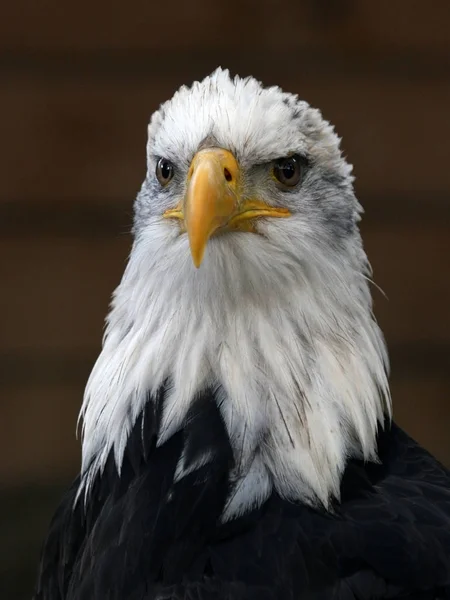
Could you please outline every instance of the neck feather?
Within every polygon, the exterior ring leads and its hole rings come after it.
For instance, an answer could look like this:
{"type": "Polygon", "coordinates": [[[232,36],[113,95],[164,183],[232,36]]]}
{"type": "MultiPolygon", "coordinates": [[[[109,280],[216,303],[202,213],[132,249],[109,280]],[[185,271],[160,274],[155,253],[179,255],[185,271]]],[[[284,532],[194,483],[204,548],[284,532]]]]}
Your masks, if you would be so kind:
{"type": "MultiPolygon", "coordinates": [[[[151,254],[145,240],[137,238],[128,267],[114,297],[103,346],[88,383],[81,414],[83,421],[83,486],[87,489],[113,450],[119,472],[129,433],[146,402],[165,384],[169,389],[158,434],[159,446],[180,429],[195,398],[205,389],[213,387],[235,456],[235,480],[240,482],[228,507],[229,517],[263,501],[273,488],[285,498],[326,505],[339,495],[340,480],[348,457],[355,456],[376,460],[376,430],[391,408],[387,380],[387,359],[382,335],[372,316],[367,280],[360,260],[313,261],[306,270],[304,263],[256,239],[248,247],[248,236],[230,235],[228,241],[213,240],[203,268],[195,270],[190,263],[185,239],[167,231],[151,254]],[[221,245],[231,244],[226,254],[221,245]]],[[[176,477],[183,476],[182,458],[176,477]]]]}

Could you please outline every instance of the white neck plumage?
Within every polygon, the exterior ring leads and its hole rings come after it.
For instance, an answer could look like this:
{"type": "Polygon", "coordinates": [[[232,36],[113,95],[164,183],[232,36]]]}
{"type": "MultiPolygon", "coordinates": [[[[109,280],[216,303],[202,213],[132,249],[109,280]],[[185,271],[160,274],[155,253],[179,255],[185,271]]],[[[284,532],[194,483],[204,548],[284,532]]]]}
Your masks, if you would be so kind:
{"type": "MultiPolygon", "coordinates": [[[[378,424],[390,410],[386,353],[382,336],[372,316],[370,295],[360,253],[322,257],[318,249],[313,260],[287,250],[278,222],[265,225],[266,237],[238,233],[211,239],[203,265],[197,271],[191,263],[186,238],[169,225],[155,219],[145,237],[138,235],[123,280],[116,290],[101,353],[89,379],[81,414],[83,421],[83,485],[87,489],[113,449],[119,471],[130,428],[141,411],[149,392],[154,394],[167,378],[172,382],[159,433],[159,445],[181,427],[195,395],[210,385],[217,388],[221,411],[236,457],[236,476],[240,483],[228,506],[225,519],[263,501],[274,487],[284,497],[327,506],[331,498],[338,497],[341,476],[348,458],[357,455],[369,460],[376,457],[375,437],[378,424]]],[[[176,477],[183,477],[181,464],[176,477]]]]}

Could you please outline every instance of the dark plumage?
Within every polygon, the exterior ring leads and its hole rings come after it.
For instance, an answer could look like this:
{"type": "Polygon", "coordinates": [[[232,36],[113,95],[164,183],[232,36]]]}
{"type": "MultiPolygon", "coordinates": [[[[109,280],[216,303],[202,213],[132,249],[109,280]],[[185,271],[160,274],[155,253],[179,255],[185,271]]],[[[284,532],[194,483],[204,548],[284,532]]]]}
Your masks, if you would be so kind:
{"type": "Polygon", "coordinates": [[[229,487],[229,474],[233,459],[230,445],[212,391],[200,396],[191,409],[185,427],[160,448],[156,448],[157,423],[164,403],[164,391],[156,405],[148,403],[144,416],[139,418],[130,436],[120,478],[111,455],[103,474],[98,476],[88,497],[85,513],[81,499],[73,510],[78,481],[70,489],[53,520],[40,568],[36,600],[152,599],[251,600],[408,598],[420,600],[450,597],[450,481],[449,472],[394,424],[378,435],[379,464],[350,460],[342,481],[342,501],[329,513],[286,501],[274,493],[263,507],[226,524],[220,524],[220,517],[229,487]],[[205,444],[214,454],[215,460],[173,485],[173,476],[182,448],[188,447],[188,462],[205,449],[205,444]]]}

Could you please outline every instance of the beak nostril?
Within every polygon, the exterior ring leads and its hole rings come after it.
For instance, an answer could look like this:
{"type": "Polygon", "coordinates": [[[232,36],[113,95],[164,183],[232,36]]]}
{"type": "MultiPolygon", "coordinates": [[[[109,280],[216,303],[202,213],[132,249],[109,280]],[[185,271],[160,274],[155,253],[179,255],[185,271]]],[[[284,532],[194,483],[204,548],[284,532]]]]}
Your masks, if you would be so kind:
{"type": "Polygon", "coordinates": [[[230,182],[232,180],[232,176],[230,172],[227,168],[224,168],[224,176],[227,182],[230,182]]]}

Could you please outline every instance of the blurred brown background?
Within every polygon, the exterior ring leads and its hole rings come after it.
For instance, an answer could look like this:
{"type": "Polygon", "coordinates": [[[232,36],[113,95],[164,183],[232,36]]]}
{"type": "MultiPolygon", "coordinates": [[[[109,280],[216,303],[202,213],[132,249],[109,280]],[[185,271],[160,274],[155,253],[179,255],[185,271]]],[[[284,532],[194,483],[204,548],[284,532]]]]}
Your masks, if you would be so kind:
{"type": "Polygon", "coordinates": [[[357,194],[366,209],[362,230],[376,280],[389,299],[374,290],[376,313],[388,339],[392,362],[392,387],[397,421],[445,462],[450,465],[450,159],[450,1],[421,2],[414,0],[332,0],[192,2],[19,0],[2,4],[0,18],[0,129],[1,133],[0,230],[0,310],[3,320],[0,331],[0,519],[0,598],[30,599],[40,544],[63,487],[77,474],[80,450],[74,431],[85,382],[99,349],[110,294],[119,281],[129,250],[132,201],[145,174],[146,127],[151,113],[181,85],[202,77],[220,64],[242,75],[252,74],[268,84],[278,84],[320,107],[342,137],[345,153],[355,166],[357,194]]]}

